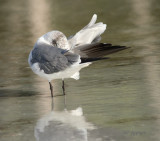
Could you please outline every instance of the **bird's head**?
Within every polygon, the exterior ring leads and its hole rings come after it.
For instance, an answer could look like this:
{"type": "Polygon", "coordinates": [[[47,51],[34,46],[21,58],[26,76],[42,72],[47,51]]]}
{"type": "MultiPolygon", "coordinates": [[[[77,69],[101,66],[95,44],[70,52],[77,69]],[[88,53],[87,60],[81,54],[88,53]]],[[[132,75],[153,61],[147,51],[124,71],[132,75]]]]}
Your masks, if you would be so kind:
{"type": "Polygon", "coordinates": [[[53,31],[49,32],[45,34],[38,39],[36,43],[36,47],[38,44],[43,45],[41,44],[46,44],[56,47],[63,49],[69,50],[70,49],[67,38],[66,37],[62,32],[58,31],[53,31]]]}

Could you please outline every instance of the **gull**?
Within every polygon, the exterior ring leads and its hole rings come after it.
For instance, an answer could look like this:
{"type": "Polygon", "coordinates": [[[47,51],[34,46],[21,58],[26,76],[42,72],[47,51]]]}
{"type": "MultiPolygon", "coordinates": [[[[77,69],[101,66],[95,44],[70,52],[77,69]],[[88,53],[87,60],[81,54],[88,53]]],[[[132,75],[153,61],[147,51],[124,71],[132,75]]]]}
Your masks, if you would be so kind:
{"type": "Polygon", "coordinates": [[[119,51],[126,49],[128,48],[124,46],[114,45],[107,43],[100,43],[101,38],[101,34],[106,30],[107,25],[102,23],[103,22],[96,23],[97,18],[97,14],[94,14],[91,20],[88,25],[87,25],[74,35],[71,36],[67,38],[63,33],[57,30],[54,30],[47,33],[40,37],[35,44],[29,55],[28,61],[30,66],[30,67],[34,73],[48,80],[50,88],[51,93],[51,97],[53,97],[53,87],[51,81],[55,79],[62,79],[62,83],[63,95],[65,95],[64,79],[68,78],[72,78],[78,80],[79,78],[79,71],[83,68],[87,67],[88,66],[94,61],[105,59],[106,59],[106,55],[119,51]]]}

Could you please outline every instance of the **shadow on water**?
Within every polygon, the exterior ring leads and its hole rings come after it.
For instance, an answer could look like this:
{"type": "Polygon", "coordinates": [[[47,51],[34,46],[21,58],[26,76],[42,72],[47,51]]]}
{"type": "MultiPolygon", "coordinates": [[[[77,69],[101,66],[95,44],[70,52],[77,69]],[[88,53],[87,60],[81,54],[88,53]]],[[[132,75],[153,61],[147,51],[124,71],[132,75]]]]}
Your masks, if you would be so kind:
{"type": "Polygon", "coordinates": [[[35,91],[30,91],[26,90],[28,91],[22,90],[13,90],[15,89],[11,90],[7,89],[6,90],[2,89],[0,91],[0,97],[25,97],[38,95],[39,93],[35,91]]]}

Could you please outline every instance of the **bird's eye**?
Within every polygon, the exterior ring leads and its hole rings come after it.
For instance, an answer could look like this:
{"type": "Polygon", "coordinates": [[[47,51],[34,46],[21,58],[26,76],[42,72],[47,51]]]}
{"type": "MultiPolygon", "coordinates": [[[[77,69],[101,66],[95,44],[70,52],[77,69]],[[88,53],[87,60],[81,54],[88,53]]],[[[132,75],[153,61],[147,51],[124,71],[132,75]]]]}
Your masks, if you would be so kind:
{"type": "Polygon", "coordinates": [[[52,40],[52,44],[55,46],[57,46],[57,44],[56,40],[52,40]]]}

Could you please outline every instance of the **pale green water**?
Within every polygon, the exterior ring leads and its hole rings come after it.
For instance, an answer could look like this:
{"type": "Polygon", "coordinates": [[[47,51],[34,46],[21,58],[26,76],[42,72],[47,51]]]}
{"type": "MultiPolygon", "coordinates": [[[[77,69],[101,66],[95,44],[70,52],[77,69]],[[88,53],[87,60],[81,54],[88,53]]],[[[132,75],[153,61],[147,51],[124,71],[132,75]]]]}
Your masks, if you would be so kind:
{"type": "MultiPolygon", "coordinates": [[[[160,135],[160,57],[160,19],[159,15],[160,11],[160,1],[156,0],[111,0],[101,0],[97,1],[89,0],[70,0],[66,1],[58,0],[18,0],[0,0],[0,68],[0,141],[39,141],[63,141],[68,140],[97,141],[160,141],[160,135]],[[66,79],[66,107],[68,111],[73,110],[81,106],[83,110],[83,116],[74,116],[64,111],[65,107],[64,103],[65,97],[61,96],[54,98],[54,109],[52,109],[52,102],[49,89],[48,82],[35,75],[30,69],[27,62],[28,55],[38,37],[51,30],[59,30],[68,36],[73,34],[87,24],[94,13],[98,13],[98,21],[102,21],[108,25],[106,32],[103,35],[103,42],[130,46],[130,49],[111,55],[111,59],[97,62],[82,70],[80,74],[80,80],[66,79]],[[91,123],[91,127],[85,126],[91,123]],[[95,129],[90,129],[94,125],[95,129]]],[[[53,81],[55,94],[60,95],[62,93],[60,80],[53,81]]]]}

